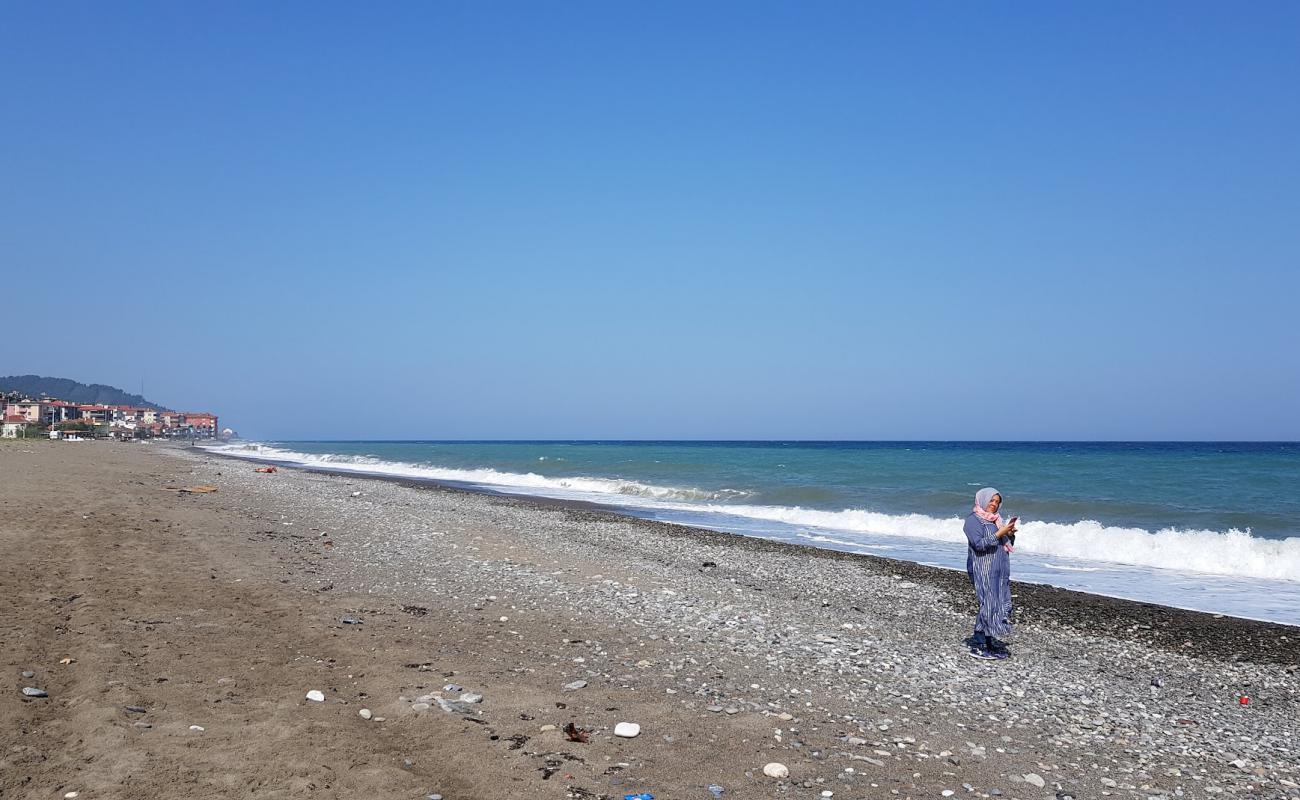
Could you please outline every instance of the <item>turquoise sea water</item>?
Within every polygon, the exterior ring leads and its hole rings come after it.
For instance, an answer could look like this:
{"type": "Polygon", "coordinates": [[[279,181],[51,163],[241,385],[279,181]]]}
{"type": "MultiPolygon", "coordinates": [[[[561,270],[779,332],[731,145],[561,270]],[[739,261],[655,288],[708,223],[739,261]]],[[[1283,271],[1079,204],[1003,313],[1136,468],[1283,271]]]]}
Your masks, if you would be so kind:
{"type": "Polygon", "coordinates": [[[221,448],[231,454],[353,472],[403,476],[474,485],[499,491],[601,502],[632,514],[748,534],[960,568],[965,558],[960,519],[969,512],[976,489],[990,484],[1005,494],[1004,512],[1023,519],[1013,566],[1015,577],[1106,594],[1300,624],[1300,443],[668,442],[239,442],[221,448]]]}

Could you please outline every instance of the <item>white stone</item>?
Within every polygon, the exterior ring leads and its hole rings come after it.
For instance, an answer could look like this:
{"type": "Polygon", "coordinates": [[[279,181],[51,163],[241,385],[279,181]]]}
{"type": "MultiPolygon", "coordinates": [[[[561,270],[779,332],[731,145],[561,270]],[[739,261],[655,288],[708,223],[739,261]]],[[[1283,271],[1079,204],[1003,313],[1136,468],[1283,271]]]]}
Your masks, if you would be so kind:
{"type": "Polygon", "coordinates": [[[1043,788],[1045,785],[1045,781],[1042,777],[1035,773],[1029,773],[1022,776],[1026,782],[1031,784],[1039,788],[1043,788]]]}
{"type": "Polygon", "coordinates": [[[633,738],[639,735],[641,731],[640,725],[636,723],[626,722],[619,722],[614,729],[614,735],[625,738],[633,738]]]}
{"type": "Polygon", "coordinates": [[[370,709],[366,708],[361,708],[358,713],[363,719],[368,720],[372,719],[373,715],[370,709]]]}
{"type": "Polygon", "coordinates": [[[480,703],[484,700],[483,695],[474,693],[464,693],[459,698],[459,702],[470,703],[480,703]]]}
{"type": "Polygon", "coordinates": [[[771,762],[764,766],[763,771],[765,775],[772,778],[783,779],[789,777],[789,769],[785,765],[778,762],[771,762]]]}
{"type": "Polygon", "coordinates": [[[204,732],[205,728],[201,726],[197,725],[189,725],[189,730],[197,732],[204,732]]]}
{"type": "Polygon", "coordinates": [[[941,792],[942,797],[950,797],[955,794],[954,790],[946,789],[941,792]]]}
{"type": "Polygon", "coordinates": [[[67,800],[72,800],[79,796],[79,792],[75,791],[71,791],[64,794],[63,797],[67,800]]]}
{"type": "Polygon", "coordinates": [[[415,712],[422,712],[427,711],[431,708],[431,704],[422,702],[418,702],[411,705],[411,710],[415,712]]]}
{"type": "Polygon", "coordinates": [[[306,699],[315,702],[324,702],[325,698],[323,693],[318,690],[311,690],[306,695],[306,699]]]}

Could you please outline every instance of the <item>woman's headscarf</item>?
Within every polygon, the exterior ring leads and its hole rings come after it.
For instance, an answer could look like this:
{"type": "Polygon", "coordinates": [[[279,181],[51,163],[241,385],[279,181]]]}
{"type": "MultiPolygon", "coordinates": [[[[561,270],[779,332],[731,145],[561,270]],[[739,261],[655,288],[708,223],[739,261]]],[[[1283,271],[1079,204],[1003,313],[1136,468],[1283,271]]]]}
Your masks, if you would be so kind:
{"type": "Polygon", "coordinates": [[[991,487],[986,487],[978,491],[975,497],[975,503],[973,511],[977,517],[985,521],[1001,525],[1001,518],[999,514],[991,514],[986,509],[987,505],[991,502],[994,496],[1000,495],[1000,492],[991,487]]]}

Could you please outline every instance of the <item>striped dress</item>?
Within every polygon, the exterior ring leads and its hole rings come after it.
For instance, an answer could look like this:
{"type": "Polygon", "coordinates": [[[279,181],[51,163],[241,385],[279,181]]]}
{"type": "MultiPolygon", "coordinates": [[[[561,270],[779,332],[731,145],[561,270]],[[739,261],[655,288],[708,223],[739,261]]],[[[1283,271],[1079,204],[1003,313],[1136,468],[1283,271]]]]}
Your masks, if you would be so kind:
{"type": "Polygon", "coordinates": [[[1012,611],[1010,583],[1010,562],[1009,555],[995,535],[997,524],[983,521],[972,512],[965,520],[964,531],[968,541],[967,569],[979,601],[979,611],[975,624],[975,633],[999,638],[1009,635],[1012,629],[1010,620],[1012,611]]]}

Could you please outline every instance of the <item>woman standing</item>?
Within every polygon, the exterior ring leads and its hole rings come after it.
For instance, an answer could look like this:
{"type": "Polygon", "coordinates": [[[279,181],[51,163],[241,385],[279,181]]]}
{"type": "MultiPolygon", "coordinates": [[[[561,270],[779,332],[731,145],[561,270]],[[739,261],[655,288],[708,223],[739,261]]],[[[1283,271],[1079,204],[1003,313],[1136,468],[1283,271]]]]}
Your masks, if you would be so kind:
{"type": "Polygon", "coordinates": [[[970,656],[984,660],[1006,658],[1010,655],[1004,643],[997,638],[1009,635],[1011,631],[1010,551],[1016,528],[1014,518],[1004,525],[998,511],[1003,497],[992,487],[981,489],[976,495],[974,508],[965,520],[964,531],[968,541],[967,568],[979,601],[979,612],[976,618],[970,652],[970,656]]]}

